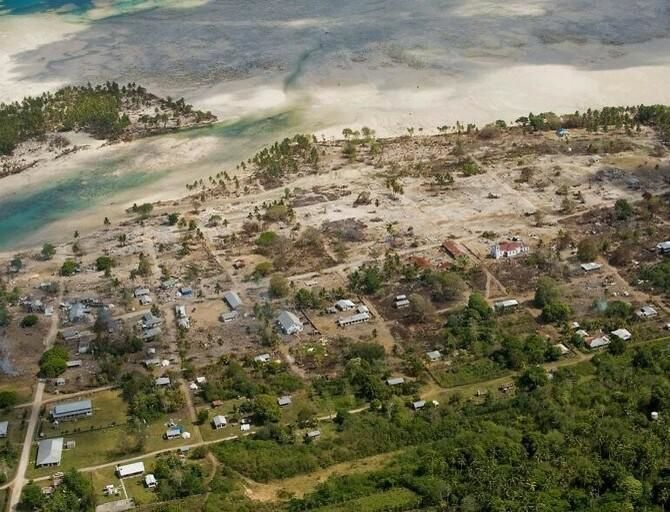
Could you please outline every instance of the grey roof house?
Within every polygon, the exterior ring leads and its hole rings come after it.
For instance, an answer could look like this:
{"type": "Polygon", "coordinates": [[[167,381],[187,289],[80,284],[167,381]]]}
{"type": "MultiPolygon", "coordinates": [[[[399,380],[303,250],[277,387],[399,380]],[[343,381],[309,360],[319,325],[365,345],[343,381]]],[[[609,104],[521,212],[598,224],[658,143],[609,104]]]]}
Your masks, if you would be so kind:
{"type": "Polygon", "coordinates": [[[143,329],[152,329],[160,325],[163,321],[158,317],[154,316],[151,312],[146,312],[142,317],[142,325],[143,329]]]}
{"type": "Polygon", "coordinates": [[[0,438],[6,438],[8,433],[8,421],[4,421],[0,422],[0,438]]]}
{"type": "Polygon", "coordinates": [[[242,302],[238,294],[234,291],[228,291],[224,293],[224,299],[227,303],[231,309],[235,310],[242,306],[242,302]]]}
{"type": "Polygon", "coordinates": [[[62,421],[73,419],[86,416],[91,416],[93,412],[91,400],[80,400],[82,401],[70,402],[56,405],[52,410],[51,413],[53,420],[62,421]]]}
{"type": "Polygon", "coordinates": [[[285,334],[290,335],[298,333],[303,331],[303,324],[300,320],[294,313],[287,311],[282,311],[277,319],[277,323],[280,328],[285,334]]]}
{"type": "Polygon", "coordinates": [[[150,291],[148,288],[140,287],[141,288],[136,288],[134,291],[134,296],[137,298],[144,296],[150,295],[150,291]]]}
{"type": "Polygon", "coordinates": [[[86,315],[86,307],[81,303],[77,302],[77,303],[71,305],[70,309],[68,313],[68,318],[69,322],[74,323],[79,322],[85,319],[86,315]]]}
{"type": "Polygon", "coordinates": [[[63,438],[55,438],[53,439],[49,439],[43,440],[38,443],[38,448],[36,460],[36,467],[51,466],[56,466],[60,464],[63,450],[63,438]]]}
{"type": "Polygon", "coordinates": [[[270,361],[272,359],[271,358],[270,354],[266,353],[259,355],[254,357],[254,361],[257,362],[266,363],[270,361]]]}
{"type": "Polygon", "coordinates": [[[153,327],[155,328],[147,329],[145,330],[142,335],[142,339],[147,340],[149,340],[158,336],[162,333],[162,331],[160,327],[153,327]]]}
{"type": "Polygon", "coordinates": [[[221,415],[218,415],[213,417],[212,421],[214,428],[218,430],[219,429],[224,427],[227,425],[227,421],[225,417],[221,415]]]}
{"type": "Polygon", "coordinates": [[[433,350],[435,351],[430,351],[426,353],[426,355],[430,361],[436,361],[440,359],[441,359],[441,353],[437,350],[433,350]]]}
{"type": "Polygon", "coordinates": [[[288,395],[284,395],[286,396],[279,397],[277,400],[278,405],[281,406],[287,406],[291,404],[292,402],[292,397],[288,395]]]}

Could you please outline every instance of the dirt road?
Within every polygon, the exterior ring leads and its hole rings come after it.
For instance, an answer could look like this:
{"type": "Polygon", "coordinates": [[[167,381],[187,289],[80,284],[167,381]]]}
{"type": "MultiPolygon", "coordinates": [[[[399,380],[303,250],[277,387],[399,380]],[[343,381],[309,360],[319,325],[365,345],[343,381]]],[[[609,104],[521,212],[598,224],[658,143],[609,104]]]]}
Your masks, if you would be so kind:
{"type": "MultiPolygon", "coordinates": [[[[14,480],[7,485],[11,487],[8,510],[15,511],[20,499],[22,490],[26,482],[25,475],[29,462],[32,445],[42,403],[45,385],[45,381],[39,381],[36,387],[33,399],[30,417],[18,465],[14,480]]],[[[51,319],[51,324],[44,341],[44,348],[46,352],[53,344],[57,336],[58,330],[59,314],[54,314],[51,319]]],[[[62,301],[63,293],[61,285],[61,291],[58,296],[57,303],[62,301]]]]}

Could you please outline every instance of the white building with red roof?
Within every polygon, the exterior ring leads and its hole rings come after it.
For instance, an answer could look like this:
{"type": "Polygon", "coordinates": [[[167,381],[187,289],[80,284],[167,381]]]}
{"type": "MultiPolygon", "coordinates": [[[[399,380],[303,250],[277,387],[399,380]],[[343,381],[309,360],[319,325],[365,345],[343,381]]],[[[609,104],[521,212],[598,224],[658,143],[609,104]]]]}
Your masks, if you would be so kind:
{"type": "Polygon", "coordinates": [[[497,243],[491,247],[491,256],[495,259],[515,257],[521,255],[529,253],[529,247],[521,241],[502,241],[497,243]]]}

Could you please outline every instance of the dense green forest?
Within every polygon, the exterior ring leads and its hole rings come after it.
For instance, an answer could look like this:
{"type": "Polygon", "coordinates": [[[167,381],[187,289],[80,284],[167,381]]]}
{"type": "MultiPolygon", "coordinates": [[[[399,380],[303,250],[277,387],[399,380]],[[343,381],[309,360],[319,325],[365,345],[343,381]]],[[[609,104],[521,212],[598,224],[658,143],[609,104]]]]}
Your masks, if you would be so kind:
{"type": "Polygon", "coordinates": [[[22,101],[8,104],[0,103],[0,154],[11,154],[18,144],[29,139],[43,137],[46,133],[74,130],[81,130],[101,139],[117,139],[131,123],[127,110],[154,107],[155,115],[142,114],[138,121],[147,126],[167,123],[168,119],[185,115],[192,115],[196,121],[209,120],[215,118],[211,114],[196,111],[182,99],[174,101],[170,98],[161,99],[147,92],[144,88],[133,83],[122,86],[114,82],[108,82],[103,85],[70,86],[62,88],[53,93],[46,93],[36,97],[26,97],[22,101]]]}
{"type": "Polygon", "coordinates": [[[420,497],[420,507],[465,511],[573,511],[577,510],[604,511],[663,510],[670,497],[670,433],[665,415],[670,403],[670,347],[665,343],[636,348],[619,355],[604,353],[577,367],[558,370],[550,380],[541,368],[531,367],[518,378],[519,394],[503,401],[486,400],[481,406],[457,401],[414,413],[396,399],[387,400],[377,412],[338,417],[338,439],[309,444],[294,444],[284,435],[220,444],[213,449],[224,465],[256,481],[268,481],[307,472],[336,463],[405,447],[401,455],[381,471],[332,478],[303,499],[292,499],[286,508],[291,511],[319,510],[325,506],[400,488],[409,490],[420,497]],[[653,411],[661,413],[658,421],[650,419],[653,411]]]}
{"type": "Polygon", "coordinates": [[[62,483],[56,488],[52,495],[46,496],[37,484],[29,483],[23,490],[18,509],[26,511],[55,512],[88,512],[95,509],[95,497],[93,488],[90,479],[72,469],[64,474],[62,483]]]}
{"type": "Polygon", "coordinates": [[[588,109],[584,112],[576,112],[572,114],[557,115],[552,112],[548,112],[537,114],[530,113],[526,116],[519,117],[515,122],[525,128],[535,131],[556,130],[560,128],[573,129],[585,129],[593,132],[624,128],[628,130],[638,129],[642,126],[650,126],[655,127],[666,141],[670,139],[670,107],[663,105],[657,105],[647,106],[642,105],[635,107],[604,107],[600,109],[588,109]]]}

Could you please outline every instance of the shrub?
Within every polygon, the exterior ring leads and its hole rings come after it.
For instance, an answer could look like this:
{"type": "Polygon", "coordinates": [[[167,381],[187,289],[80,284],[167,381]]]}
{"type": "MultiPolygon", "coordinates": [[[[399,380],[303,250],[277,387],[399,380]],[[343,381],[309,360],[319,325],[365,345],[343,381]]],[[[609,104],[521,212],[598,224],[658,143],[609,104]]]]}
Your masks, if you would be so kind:
{"type": "Polygon", "coordinates": [[[24,317],[21,321],[21,327],[25,328],[29,328],[35,326],[38,322],[39,320],[37,316],[38,315],[30,314],[24,317]]]}
{"type": "Polygon", "coordinates": [[[539,308],[543,308],[548,304],[556,301],[559,297],[559,293],[556,282],[550,277],[543,276],[538,279],[538,281],[534,298],[534,305],[539,308]]]}
{"type": "Polygon", "coordinates": [[[12,407],[18,403],[18,394],[14,391],[0,391],[0,409],[4,409],[12,407]]]}
{"type": "Polygon", "coordinates": [[[269,291],[271,296],[279,298],[287,296],[289,292],[289,283],[286,277],[280,274],[274,274],[270,280],[269,291]]]}
{"type": "Polygon", "coordinates": [[[558,302],[554,302],[549,304],[548,304],[543,308],[541,317],[542,321],[549,323],[554,323],[563,322],[567,320],[571,314],[571,309],[569,305],[558,302]]]}
{"type": "Polygon", "coordinates": [[[61,268],[60,273],[62,276],[71,276],[75,274],[77,272],[78,268],[78,264],[73,260],[66,260],[63,264],[61,268]]]}
{"type": "Polygon", "coordinates": [[[41,254],[43,258],[48,260],[52,258],[55,254],[56,250],[52,243],[45,243],[42,248],[41,253],[41,254]]]}
{"type": "Polygon", "coordinates": [[[625,199],[618,199],[615,204],[614,208],[615,216],[618,220],[626,220],[633,215],[633,209],[629,202],[625,199]]]}
{"type": "Polygon", "coordinates": [[[108,256],[101,256],[96,259],[96,269],[99,271],[106,271],[110,270],[114,266],[114,262],[112,258],[108,256]]]}
{"type": "Polygon", "coordinates": [[[265,231],[259,235],[256,241],[257,246],[261,248],[268,248],[274,243],[278,236],[275,232],[269,231],[265,231]]]}
{"type": "Polygon", "coordinates": [[[582,262],[590,262],[594,260],[598,257],[599,251],[598,244],[592,239],[587,238],[580,241],[578,245],[577,256],[578,260],[582,262]]]}
{"type": "Polygon", "coordinates": [[[68,352],[63,346],[57,345],[43,353],[39,363],[41,376],[49,378],[53,378],[63,373],[67,369],[68,352]]]}

